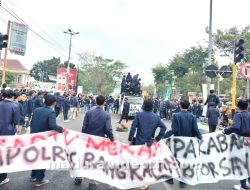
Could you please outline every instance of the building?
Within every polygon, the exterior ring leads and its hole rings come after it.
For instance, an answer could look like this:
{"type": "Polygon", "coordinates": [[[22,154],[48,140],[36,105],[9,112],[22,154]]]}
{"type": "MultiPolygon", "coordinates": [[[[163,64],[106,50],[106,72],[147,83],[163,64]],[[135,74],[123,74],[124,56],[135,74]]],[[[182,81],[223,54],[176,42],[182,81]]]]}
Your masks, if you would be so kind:
{"type": "MultiPolygon", "coordinates": [[[[6,72],[8,72],[14,74],[15,78],[14,82],[13,83],[16,88],[21,87],[27,86],[31,81],[30,71],[18,60],[12,59],[8,59],[10,60],[7,60],[6,68],[6,72]]],[[[2,62],[0,64],[0,69],[2,72],[3,59],[2,62]]]]}

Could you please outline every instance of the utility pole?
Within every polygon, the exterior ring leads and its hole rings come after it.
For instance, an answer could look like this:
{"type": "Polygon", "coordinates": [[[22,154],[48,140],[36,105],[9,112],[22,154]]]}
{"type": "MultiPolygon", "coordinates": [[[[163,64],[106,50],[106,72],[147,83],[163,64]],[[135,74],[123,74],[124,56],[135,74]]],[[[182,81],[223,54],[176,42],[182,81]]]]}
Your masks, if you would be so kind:
{"type": "Polygon", "coordinates": [[[66,31],[63,32],[70,35],[69,51],[68,60],[67,70],[66,81],[66,92],[68,92],[69,88],[69,78],[70,68],[71,52],[72,42],[72,38],[74,35],[81,34],[78,32],[74,32],[70,29],[69,29],[66,31]]]}
{"type": "MultiPolygon", "coordinates": [[[[208,55],[208,63],[207,67],[208,66],[212,64],[212,12],[213,4],[213,0],[210,0],[210,11],[209,26],[209,40],[208,55]]],[[[208,77],[207,80],[208,85],[207,87],[209,93],[210,90],[211,80],[212,79],[208,77]]]]}
{"type": "MultiPolygon", "coordinates": [[[[214,1],[210,0],[210,4],[209,21],[209,29],[208,34],[209,32],[209,37],[208,54],[208,61],[203,65],[205,66],[204,69],[205,69],[211,65],[212,65],[212,14],[213,2],[214,1]]],[[[205,78],[207,79],[207,84],[202,85],[203,91],[203,102],[205,103],[207,97],[209,93],[211,86],[211,78],[209,77],[205,78]]],[[[204,107],[203,112],[203,114],[206,114],[207,108],[208,107],[204,107]]]]}

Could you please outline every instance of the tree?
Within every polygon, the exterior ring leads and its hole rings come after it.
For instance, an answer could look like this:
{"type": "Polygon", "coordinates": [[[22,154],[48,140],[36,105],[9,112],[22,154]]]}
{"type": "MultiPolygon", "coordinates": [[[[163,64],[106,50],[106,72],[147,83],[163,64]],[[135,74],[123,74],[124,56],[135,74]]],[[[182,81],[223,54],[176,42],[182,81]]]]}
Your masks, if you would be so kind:
{"type": "Polygon", "coordinates": [[[81,78],[81,79],[80,83],[84,86],[82,87],[87,86],[90,91],[95,94],[100,95],[98,94],[108,95],[113,92],[120,82],[123,72],[123,71],[126,67],[126,64],[120,61],[115,61],[111,59],[104,58],[88,52],[84,53],[79,55],[80,67],[81,72],[78,74],[80,74],[79,78],[81,78]]]}
{"type": "Polygon", "coordinates": [[[87,77],[85,76],[85,72],[83,70],[79,70],[78,73],[78,85],[82,86],[83,88],[83,94],[90,94],[88,93],[92,94],[95,94],[95,90],[88,81],[87,77]]]}
{"type": "MultiPolygon", "coordinates": [[[[189,68],[191,68],[193,72],[203,73],[204,68],[204,64],[207,62],[208,50],[208,49],[201,46],[196,46],[198,47],[192,47],[186,50],[183,55],[185,61],[189,66],[189,68]]],[[[215,60],[213,56],[212,59],[213,64],[215,64],[215,60]]]]}
{"type": "Polygon", "coordinates": [[[222,56],[230,57],[233,62],[234,43],[240,39],[241,38],[245,40],[244,46],[245,48],[245,54],[246,60],[249,60],[250,58],[250,34],[250,26],[246,26],[240,31],[237,27],[233,27],[225,30],[217,30],[217,31],[214,35],[214,44],[216,48],[216,50],[220,52],[222,56]]]}
{"type": "Polygon", "coordinates": [[[49,60],[39,61],[35,64],[33,66],[30,72],[31,78],[32,76],[35,80],[40,81],[46,82],[50,82],[48,75],[52,75],[56,76],[57,72],[57,67],[61,64],[60,62],[60,58],[57,58],[53,57],[53,58],[49,60]]]}
{"type": "Polygon", "coordinates": [[[159,64],[152,68],[152,72],[154,77],[154,81],[156,85],[156,91],[158,96],[160,96],[164,97],[166,89],[166,81],[168,81],[171,85],[173,78],[172,79],[172,75],[171,71],[168,68],[168,67],[161,64],[159,64]]]}
{"type": "MultiPolygon", "coordinates": [[[[246,26],[241,30],[240,31],[237,27],[233,27],[225,30],[217,30],[215,34],[214,35],[214,44],[216,48],[216,52],[217,50],[221,55],[222,56],[228,57],[230,58],[232,63],[233,63],[233,61],[234,43],[240,39],[240,38],[244,39],[245,43],[244,42],[245,61],[249,61],[250,59],[250,26],[246,26]]],[[[237,93],[244,96],[246,93],[246,89],[247,81],[245,80],[237,80],[237,88],[237,93]],[[238,86],[243,87],[242,91],[240,87],[239,89],[238,86]]],[[[221,84],[222,88],[222,91],[226,91],[225,86],[221,84]]],[[[231,81],[225,80],[231,85],[231,81]]],[[[228,86],[228,85],[229,84],[225,85],[228,86]]]]}
{"type": "MultiPolygon", "coordinates": [[[[176,77],[175,82],[176,89],[179,93],[183,94],[187,94],[190,91],[200,93],[202,92],[202,84],[205,83],[206,78],[205,77],[203,70],[204,70],[204,65],[207,61],[208,49],[201,46],[196,46],[198,47],[192,47],[186,50],[182,53],[180,53],[176,54],[173,58],[168,64],[168,69],[172,71],[176,77]]],[[[216,64],[214,57],[212,60],[214,65],[215,64],[216,64]]]]}
{"type": "Polygon", "coordinates": [[[201,86],[202,88],[201,82],[203,79],[200,81],[201,77],[200,79],[201,74],[198,72],[193,72],[191,71],[185,75],[184,76],[180,78],[176,78],[175,81],[176,89],[180,94],[187,95],[189,91],[190,92],[195,92],[198,94],[196,95],[201,94],[202,91],[201,86]],[[198,79],[200,80],[197,80],[198,79]]]}
{"type": "Polygon", "coordinates": [[[155,92],[155,85],[151,84],[150,85],[144,86],[142,87],[143,91],[147,91],[145,92],[147,93],[149,97],[153,97],[155,92]]]}
{"type": "MultiPolygon", "coordinates": [[[[68,61],[66,61],[58,66],[66,68],[68,67],[68,61]]],[[[71,68],[69,69],[76,69],[75,65],[76,64],[70,63],[69,67],[71,68]]]]}
{"type": "MultiPolygon", "coordinates": [[[[38,61],[38,62],[34,64],[30,72],[30,74],[35,80],[45,82],[51,82],[49,79],[48,75],[51,75],[56,76],[57,74],[57,67],[63,67],[67,68],[68,64],[68,61],[66,61],[63,63],[61,63],[60,58],[56,58],[54,57],[51,59],[42,61],[38,61]]],[[[72,63],[70,63],[70,68],[73,69],[75,68],[75,65],[72,63]]]]}
{"type": "Polygon", "coordinates": [[[170,59],[170,62],[168,66],[169,71],[170,70],[173,70],[175,76],[178,77],[182,77],[187,73],[188,73],[190,65],[189,64],[185,59],[183,54],[178,53],[178,54],[175,55],[171,61],[170,59]]]}
{"type": "MultiPolygon", "coordinates": [[[[7,72],[6,71],[6,75],[5,82],[9,85],[13,83],[15,79],[15,75],[13,73],[7,72]]],[[[2,79],[2,71],[0,71],[0,79],[2,79]]]]}

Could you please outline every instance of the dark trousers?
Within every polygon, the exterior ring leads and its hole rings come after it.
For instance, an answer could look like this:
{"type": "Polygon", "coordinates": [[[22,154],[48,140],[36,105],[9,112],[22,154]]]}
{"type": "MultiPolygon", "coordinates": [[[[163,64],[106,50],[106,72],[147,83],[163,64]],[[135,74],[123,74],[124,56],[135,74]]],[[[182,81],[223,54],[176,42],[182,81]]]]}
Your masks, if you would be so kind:
{"type": "Polygon", "coordinates": [[[157,113],[157,109],[154,109],[153,113],[154,111],[155,115],[157,113]]]}
{"type": "Polygon", "coordinates": [[[241,187],[245,189],[247,189],[247,181],[248,180],[248,182],[250,182],[250,178],[246,179],[240,180],[241,187]]]}
{"type": "Polygon", "coordinates": [[[126,122],[128,122],[128,113],[122,113],[119,123],[122,123],[120,122],[124,119],[126,119],[126,122]]]}
{"type": "Polygon", "coordinates": [[[68,112],[69,110],[68,109],[64,109],[63,112],[64,120],[68,120],[68,112]]]}
{"type": "Polygon", "coordinates": [[[6,179],[7,177],[7,173],[1,173],[0,176],[0,183],[6,179]]]}
{"type": "Polygon", "coordinates": [[[162,111],[160,111],[160,117],[161,119],[166,118],[166,114],[164,110],[162,111]]]}
{"type": "Polygon", "coordinates": [[[119,107],[115,106],[113,111],[115,111],[112,113],[117,114],[118,114],[118,111],[119,107]]]}
{"type": "Polygon", "coordinates": [[[56,115],[57,118],[60,113],[61,109],[60,107],[55,107],[55,111],[56,115]]]}
{"type": "Polygon", "coordinates": [[[47,170],[32,170],[31,175],[31,177],[36,179],[38,181],[42,181],[43,180],[45,176],[45,171],[47,170]]]}
{"type": "Polygon", "coordinates": [[[168,120],[169,119],[170,121],[170,111],[167,109],[166,108],[165,115],[166,120],[168,120]]]}
{"type": "Polygon", "coordinates": [[[210,133],[215,132],[216,128],[217,125],[209,125],[209,131],[210,133]]]}

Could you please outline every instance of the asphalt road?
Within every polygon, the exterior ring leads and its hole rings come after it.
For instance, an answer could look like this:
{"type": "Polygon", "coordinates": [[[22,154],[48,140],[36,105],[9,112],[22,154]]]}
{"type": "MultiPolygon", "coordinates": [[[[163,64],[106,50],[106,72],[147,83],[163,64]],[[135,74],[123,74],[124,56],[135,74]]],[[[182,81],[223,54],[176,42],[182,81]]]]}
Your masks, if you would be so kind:
{"type": "MultiPolygon", "coordinates": [[[[88,179],[84,179],[81,186],[78,187],[74,185],[73,180],[69,175],[69,172],[65,171],[46,171],[46,178],[50,180],[50,182],[47,186],[39,187],[36,189],[43,190],[79,190],[86,190],[89,181],[88,179]]],[[[12,173],[7,176],[11,179],[9,183],[2,186],[0,186],[0,190],[32,190],[37,188],[29,181],[30,172],[18,172],[16,173],[12,173]]],[[[227,181],[221,181],[215,184],[202,184],[194,186],[187,186],[186,190],[224,190],[233,189],[233,185],[238,184],[240,181],[229,180],[227,181]]],[[[62,119],[61,114],[58,119],[58,123],[64,127],[71,130],[80,131],[82,126],[83,117],[83,113],[79,113],[78,117],[76,119],[66,123],[62,119]]],[[[115,131],[116,126],[120,116],[111,114],[112,122],[113,130],[114,128],[115,139],[125,143],[127,143],[128,132],[119,132],[115,131]]],[[[179,182],[176,180],[174,185],[170,185],[165,183],[160,183],[152,185],[148,188],[151,190],[179,190],[179,182]]],[[[99,184],[100,190],[108,190],[113,188],[105,184],[99,184]]],[[[164,120],[164,121],[167,126],[169,130],[170,127],[170,123],[164,120]]],[[[126,125],[131,125],[131,120],[126,125]]]]}

